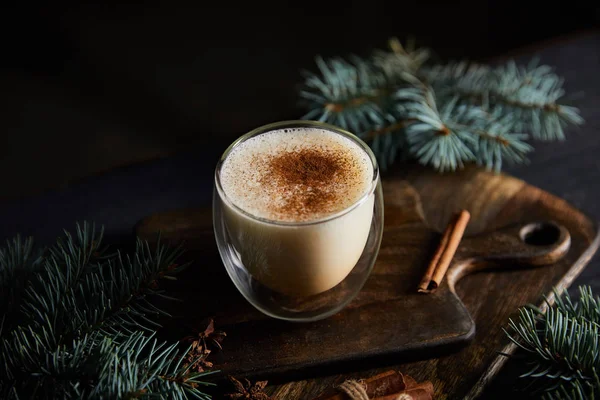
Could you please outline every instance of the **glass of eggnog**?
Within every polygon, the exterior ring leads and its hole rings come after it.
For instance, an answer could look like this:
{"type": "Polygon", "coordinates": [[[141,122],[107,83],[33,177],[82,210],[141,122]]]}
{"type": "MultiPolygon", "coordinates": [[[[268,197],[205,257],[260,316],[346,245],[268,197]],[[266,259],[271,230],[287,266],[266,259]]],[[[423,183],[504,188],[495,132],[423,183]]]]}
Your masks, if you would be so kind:
{"type": "Polygon", "coordinates": [[[260,127],[240,137],[225,150],[216,167],[213,206],[213,221],[217,245],[224,265],[232,281],[246,299],[261,312],[275,318],[294,321],[312,321],[328,317],[341,310],[358,294],[370,275],[379,250],[383,229],[383,198],[378,166],[371,149],[355,135],[332,125],[311,121],[283,121],[260,127]]]}

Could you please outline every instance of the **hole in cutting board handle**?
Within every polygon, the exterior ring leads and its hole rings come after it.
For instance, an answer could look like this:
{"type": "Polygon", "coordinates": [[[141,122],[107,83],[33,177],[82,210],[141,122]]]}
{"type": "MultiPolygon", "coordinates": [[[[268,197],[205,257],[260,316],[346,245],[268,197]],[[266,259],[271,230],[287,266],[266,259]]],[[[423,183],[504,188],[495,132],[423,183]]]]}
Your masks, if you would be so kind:
{"type": "Polygon", "coordinates": [[[522,241],[529,245],[538,246],[548,246],[557,243],[560,238],[560,228],[555,223],[547,222],[542,222],[538,223],[531,223],[524,226],[520,231],[520,237],[522,241]]]}

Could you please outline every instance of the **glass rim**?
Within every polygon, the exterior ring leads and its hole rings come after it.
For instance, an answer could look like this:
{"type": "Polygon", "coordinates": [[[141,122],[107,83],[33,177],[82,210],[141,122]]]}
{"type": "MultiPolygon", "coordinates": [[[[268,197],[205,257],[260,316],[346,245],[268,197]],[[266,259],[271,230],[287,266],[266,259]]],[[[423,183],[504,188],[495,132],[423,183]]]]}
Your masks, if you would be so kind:
{"type": "Polygon", "coordinates": [[[288,226],[292,227],[297,226],[306,226],[319,224],[340,218],[361,205],[375,192],[379,181],[379,167],[375,156],[370,147],[361,139],[356,135],[337,126],[325,122],[306,120],[286,120],[260,126],[239,137],[232,143],[227,148],[222,154],[217,163],[215,171],[215,186],[221,200],[225,202],[228,206],[248,218],[270,225],[288,226]],[[343,136],[349,139],[359,146],[369,157],[371,161],[373,169],[373,176],[371,182],[371,187],[362,196],[349,206],[337,212],[321,218],[304,221],[283,221],[257,216],[248,212],[237,205],[227,196],[221,184],[220,174],[223,164],[233,149],[245,141],[251,138],[271,131],[288,128],[298,128],[301,127],[311,127],[326,130],[343,136]]]}

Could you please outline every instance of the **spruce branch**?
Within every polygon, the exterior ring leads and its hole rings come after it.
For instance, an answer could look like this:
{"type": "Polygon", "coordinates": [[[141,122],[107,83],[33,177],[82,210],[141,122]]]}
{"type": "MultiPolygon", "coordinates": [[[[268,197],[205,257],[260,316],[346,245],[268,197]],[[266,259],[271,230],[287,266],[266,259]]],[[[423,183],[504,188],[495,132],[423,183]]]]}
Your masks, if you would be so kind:
{"type": "Polygon", "coordinates": [[[509,330],[504,330],[507,336],[520,350],[525,363],[529,365],[529,370],[520,376],[531,383],[532,392],[548,399],[592,399],[600,395],[600,304],[600,298],[593,295],[590,287],[583,286],[579,288],[580,294],[580,302],[573,302],[567,292],[562,296],[555,292],[556,303],[551,306],[547,299],[549,307],[546,313],[533,306],[521,307],[517,320],[509,319],[509,330]]]}
{"type": "Polygon", "coordinates": [[[535,139],[549,141],[566,139],[563,127],[571,124],[578,125],[584,122],[575,107],[558,103],[565,93],[563,86],[563,79],[556,75],[548,65],[537,66],[537,60],[533,60],[528,66],[518,66],[513,60],[496,68],[462,62],[422,69],[421,75],[434,86],[441,96],[448,95],[459,95],[467,103],[478,105],[497,116],[505,118],[505,122],[512,125],[517,130],[530,132],[535,139]]]}
{"type": "Polygon", "coordinates": [[[305,71],[305,87],[300,92],[300,96],[310,110],[303,118],[308,119],[316,119],[320,121],[327,121],[351,130],[358,132],[375,125],[383,125],[386,121],[385,110],[392,84],[390,77],[367,62],[357,57],[352,57],[352,62],[339,58],[335,58],[327,62],[318,56],[316,62],[319,69],[320,75],[305,71]]]}
{"type": "MultiPolygon", "coordinates": [[[[10,318],[16,304],[19,304],[21,295],[24,287],[32,275],[39,267],[41,259],[33,254],[34,243],[32,238],[22,238],[19,234],[13,238],[6,241],[5,248],[0,248],[0,292],[3,294],[0,297],[0,309],[5,310],[3,319],[10,318]]],[[[4,322],[0,326],[4,328],[4,322]]]]}
{"type": "Polygon", "coordinates": [[[189,350],[181,349],[179,344],[158,343],[154,337],[158,316],[167,314],[156,306],[152,300],[157,297],[169,298],[160,288],[160,279],[176,279],[176,274],[187,266],[176,264],[182,253],[181,247],[169,248],[160,241],[152,247],[146,241],[138,240],[132,254],[108,253],[102,245],[102,229],[98,232],[93,224],[77,225],[74,235],[68,232],[32,262],[32,240],[12,239],[0,253],[1,278],[3,287],[17,281],[19,269],[29,272],[20,288],[11,292],[2,310],[12,309],[13,313],[5,313],[0,328],[0,398],[36,397],[45,398],[132,398],[155,396],[173,398],[210,398],[200,389],[207,384],[202,378],[211,372],[198,373],[189,369],[197,360],[190,361],[189,350]]]}
{"type": "Polygon", "coordinates": [[[512,61],[495,68],[466,61],[436,64],[430,62],[431,50],[402,45],[399,40],[392,38],[389,50],[375,50],[372,56],[363,58],[354,55],[346,59],[337,57],[327,60],[316,57],[317,73],[303,71],[305,81],[299,92],[300,102],[307,111],[301,118],[330,123],[352,132],[368,142],[377,158],[381,168],[385,170],[398,159],[412,159],[441,171],[454,171],[469,163],[475,163],[499,172],[504,162],[527,163],[527,155],[535,148],[527,141],[531,138],[544,141],[565,140],[565,129],[584,123],[577,108],[559,102],[564,97],[563,80],[547,65],[538,65],[536,60],[524,68],[512,61]]]}

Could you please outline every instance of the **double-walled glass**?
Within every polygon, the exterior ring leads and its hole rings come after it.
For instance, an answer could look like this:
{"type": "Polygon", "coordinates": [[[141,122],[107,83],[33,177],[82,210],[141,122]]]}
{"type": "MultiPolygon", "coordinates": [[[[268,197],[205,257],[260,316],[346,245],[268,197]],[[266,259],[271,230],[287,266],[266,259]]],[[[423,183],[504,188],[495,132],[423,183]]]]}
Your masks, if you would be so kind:
{"type": "Polygon", "coordinates": [[[242,136],[229,146],[220,159],[216,167],[213,200],[213,222],[217,245],[224,265],[232,281],[245,298],[260,311],[272,317],[292,321],[312,321],[328,317],[345,307],[360,291],[370,275],[378,253],[383,233],[383,197],[379,172],[376,160],[368,145],[353,134],[328,124],[310,121],[284,121],[260,127],[242,136]],[[250,214],[239,207],[226,195],[221,184],[221,167],[234,148],[250,138],[269,132],[289,128],[314,128],[331,132],[351,140],[367,154],[372,164],[373,174],[368,191],[352,205],[332,215],[316,220],[297,222],[286,222],[266,219],[250,214]]]}

